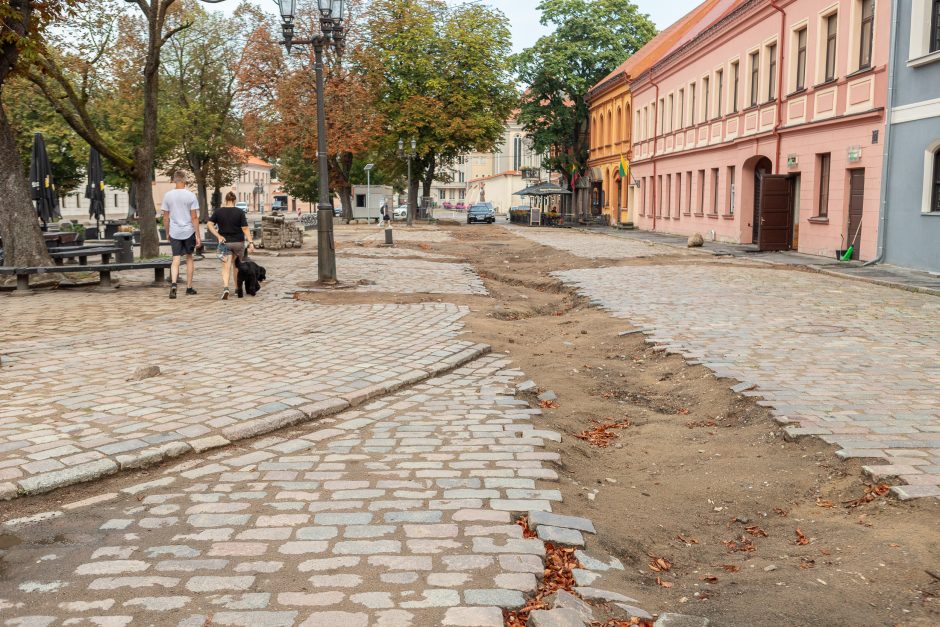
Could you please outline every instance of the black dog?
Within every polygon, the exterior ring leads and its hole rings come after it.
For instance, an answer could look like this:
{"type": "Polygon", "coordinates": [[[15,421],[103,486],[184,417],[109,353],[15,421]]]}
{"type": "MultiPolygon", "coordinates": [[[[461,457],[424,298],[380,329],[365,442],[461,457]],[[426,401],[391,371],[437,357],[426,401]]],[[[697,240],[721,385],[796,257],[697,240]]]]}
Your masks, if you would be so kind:
{"type": "Polygon", "coordinates": [[[255,296],[261,287],[261,282],[266,280],[266,269],[246,257],[245,260],[236,260],[236,293],[239,299],[246,293],[251,296],[255,296]]]}

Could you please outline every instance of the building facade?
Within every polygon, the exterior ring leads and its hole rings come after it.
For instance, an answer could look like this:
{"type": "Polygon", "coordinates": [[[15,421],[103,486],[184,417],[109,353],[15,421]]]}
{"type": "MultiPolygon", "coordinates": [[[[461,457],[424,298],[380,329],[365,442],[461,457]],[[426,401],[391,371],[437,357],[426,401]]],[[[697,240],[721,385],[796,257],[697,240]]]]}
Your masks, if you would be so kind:
{"type": "Polygon", "coordinates": [[[831,256],[853,245],[855,258],[870,259],[876,257],[891,4],[872,0],[725,0],[709,4],[708,18],[660,59],[631,82],[633,105],[633,174],[639,185],[633,189],[634,221],[640,228],[681,234],[702,233],[706,239],[756,244],[763,250],[798,250],[809,254],[831,256]]]}
{"type": "Polygon", "coordinates": [[[913,0],[908,2],[897,2],[897,29],[893,40],[894,72],[891,108],[889,118],[888,156],[885,169],[885,196],[882,240],[885,260],[891,263],[940,273],[940,0],[913,0]]]}

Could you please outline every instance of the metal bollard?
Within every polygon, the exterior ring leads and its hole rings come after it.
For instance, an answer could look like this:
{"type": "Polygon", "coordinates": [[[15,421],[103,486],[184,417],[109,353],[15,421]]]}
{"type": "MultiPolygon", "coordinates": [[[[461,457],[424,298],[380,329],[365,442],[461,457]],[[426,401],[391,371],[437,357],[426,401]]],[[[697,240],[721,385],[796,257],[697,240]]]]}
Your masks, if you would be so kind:
{"type": "Polygon", "coordinates": [[[385,244],[391,246],[393,245],[393,230],[390,225],[389,227],[385,229],[385,244]]]}

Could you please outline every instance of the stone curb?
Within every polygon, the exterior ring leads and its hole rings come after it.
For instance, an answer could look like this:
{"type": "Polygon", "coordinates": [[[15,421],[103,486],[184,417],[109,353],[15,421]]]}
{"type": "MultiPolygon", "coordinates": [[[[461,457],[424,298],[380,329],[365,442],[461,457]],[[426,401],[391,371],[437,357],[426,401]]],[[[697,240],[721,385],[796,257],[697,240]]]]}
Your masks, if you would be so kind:
{"type": "Polygon", "coordinates": [[[447,373],[491,352],[491,346],[484,344],[475,344],[443,360],[434,366],[418,368],[395,379],[334,398],[305,405],[298,408],[284,410],[224,428],[220,434],[184,441],[173,442],[128,453],[124,453],[64,469],[31,476],[16,482],[15,489],[3,489],[7,484],[0,485],[0,501],[41,494],[72,485],[96,480],[123,470],[145,468],[193,451],[202,452],[268,433],[283,428],[313,421],[355,407],[375,398],[447,373]]]}

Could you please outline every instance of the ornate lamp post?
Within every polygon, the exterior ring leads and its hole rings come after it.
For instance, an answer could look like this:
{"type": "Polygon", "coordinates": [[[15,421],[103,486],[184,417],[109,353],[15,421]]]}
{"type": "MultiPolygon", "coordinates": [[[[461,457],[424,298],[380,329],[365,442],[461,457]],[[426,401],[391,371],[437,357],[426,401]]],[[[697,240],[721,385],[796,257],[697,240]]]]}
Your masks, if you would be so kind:
{"type": "Polygon", "coordinates": [[[325,47],[332,46],[338,50],[342,50],[345,35],[342,22],[344,14],[344,0],[318,0],[318,7],[320,15],[319,26],[320,33],[301,39],[294,38],[294,21],[296,0],[278,0],[282,19],[283,43],[289,53],[293,45],[307,45],[314,48],[317,101],[317,131],[319,179],[318,224],[318,264],[319,282],[324,283],[336,283],[336,270],[333,228],[333,211],[329,201],[328,159],[324,100],[323,51],[325,47]]]}
{"type": "Polygon", "coordinates": [[[398,155],[400,158],[407,159],[408,166],[407,173],[407,196],[408,200],[407,223],[408,226],[413,225],[416,208],[411,201],[412,173],[412,160],[416,155],[416,141],[413,137],[410,142],[410,151],[406,152],[403,138],[398,140],[398,155]]]}

